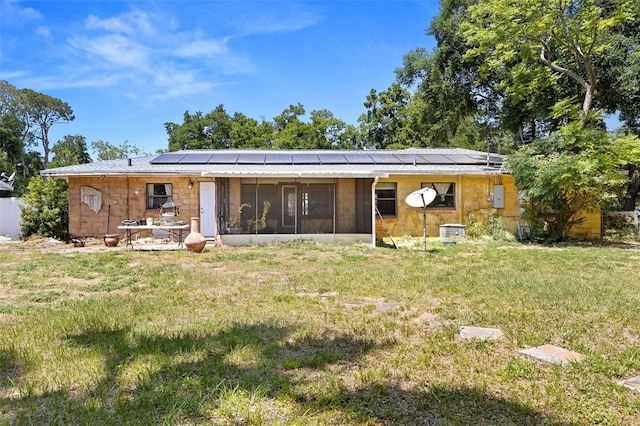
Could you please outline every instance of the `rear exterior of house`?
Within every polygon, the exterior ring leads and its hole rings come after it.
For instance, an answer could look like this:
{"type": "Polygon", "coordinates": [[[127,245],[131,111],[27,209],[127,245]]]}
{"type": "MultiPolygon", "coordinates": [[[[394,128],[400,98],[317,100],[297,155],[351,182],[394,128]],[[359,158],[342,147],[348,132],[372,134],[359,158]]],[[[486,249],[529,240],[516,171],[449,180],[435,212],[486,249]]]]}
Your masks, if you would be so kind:
{"type": "MultiPolygon", "coordinates": [[[[97,236],[116,232],[121,220],[163,219],[163,204],[170,202],[179,205],[179,219],[188,222],[191,217],[200,217],[200,230],[207,238],[219,237],[224,244],[236,245],[308,239],[332,243],[374,242],[384,237],[421,236],[423,232],[423,210],[405,204],[405,198],[414,191],[428,186],[436,191],[436,199],[426,208],[427,236],[438,236],[441,225],[485,221],[490,217],[500,217],[506,229],[515,233],[522,205],[511,176],[501,168],[502,156],[461,149],[415,149],[388,151],[258,151],[254,150],[184,151],[137,158],[76,165],[43,171],[42,175],[67,179],[69,186],[70,233],[75,236],[97,236]]],[[[591,215],[575,233],[584,238],[600,237],[599,215],[591,215]]]]}

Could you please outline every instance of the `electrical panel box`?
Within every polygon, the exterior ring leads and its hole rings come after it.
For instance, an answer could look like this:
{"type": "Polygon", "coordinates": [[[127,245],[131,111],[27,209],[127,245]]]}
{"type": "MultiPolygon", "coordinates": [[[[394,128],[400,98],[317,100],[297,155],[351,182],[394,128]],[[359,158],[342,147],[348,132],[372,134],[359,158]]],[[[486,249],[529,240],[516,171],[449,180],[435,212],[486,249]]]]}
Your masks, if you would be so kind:
{"type": "Polygon", "coordinates": [[[505,207],[504,198],[504,186],[502,185],[494,185],[493,188],[493,208],[497,209],[501,209],[505,207]]]}

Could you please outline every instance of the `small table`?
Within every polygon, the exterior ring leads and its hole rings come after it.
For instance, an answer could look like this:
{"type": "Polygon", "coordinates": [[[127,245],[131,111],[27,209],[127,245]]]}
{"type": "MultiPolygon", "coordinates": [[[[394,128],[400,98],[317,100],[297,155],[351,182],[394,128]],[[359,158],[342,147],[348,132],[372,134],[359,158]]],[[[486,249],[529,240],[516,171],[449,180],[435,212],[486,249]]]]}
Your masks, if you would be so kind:
{"type": "Polygon", "coordinates": [[[159,229],[168,231],[170,235],[178,235],[178,248],[183,248],[183,231],[190,229],[190,224],[178,225],[124,225],[118,226],[118,229],[125,231],[125,240],[126,244],[125,247],[130,247],[133,251],[132,235],[144,230],[150,230],[159,229]]]}

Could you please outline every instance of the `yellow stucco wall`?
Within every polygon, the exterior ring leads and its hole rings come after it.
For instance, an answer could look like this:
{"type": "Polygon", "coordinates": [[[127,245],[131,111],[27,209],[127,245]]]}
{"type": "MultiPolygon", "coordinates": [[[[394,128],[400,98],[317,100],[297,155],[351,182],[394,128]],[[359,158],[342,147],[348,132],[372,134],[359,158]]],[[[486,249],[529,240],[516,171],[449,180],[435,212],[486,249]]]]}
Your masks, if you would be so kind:
{"type": "MultiPolygon", "coordinates": [[[[440,225],[453,223],[467,225],[472,221],[485,222],[491,217],[501,217],[505,229],[512,233],[516,233],[517,223],[520,219],[520,209],[524,207],[518,199],[518,193],[511,175],[503,174],[502,175],[480,176],[471,175],[467,176],[391,176],[378,182],[395,182],[397,186],[397,218],[376,218],[376,234],[378,238],[410,236],[414,237],[423,235],[423,220],[422,209],[408,206],[404,200],[412,192],[421,188],[422,182],[455,182],[456,207],[449,209],[426,209],[427,237],[439,237],[440,225]],[[502,185],[504,189],[504,208],[493,208],[493,199],[494,185],[502,185]]],[[[580,214],[587,219],[572,229],[571,237],[581,239],[592,239],[601,237],[600,216],[599,212],[580,214]]]]}
{"type": "Polygon", "coordinates": [[[391,176],[378,182],[395,182],[397,186],[397,218],[376,219],[376,233],[378,237],[384,237],[390,234],[395,237],[406,236],[421,236],[423,232],[423,214],[422,209],[408,206],[404,200],[412,192],[421,188],[422,182],[450,182],[455,184],[455,208],[427,209],[426,221],[427,225],[427,236],[432,237],[439,236],[439,225],[453,223],[466,224],[470,214],[475,215],[476,219],[485,219],[489,216],[496,215],[503,216],[507,229],[515,232],[515,219],[518,214],[519,206],[512,178],[508,176],[456,176],[443,175],[439,176],[391,176]],[[503,184],[505,191],[505,209],[493,209],[492,202],[493,184],[503,184]]]}

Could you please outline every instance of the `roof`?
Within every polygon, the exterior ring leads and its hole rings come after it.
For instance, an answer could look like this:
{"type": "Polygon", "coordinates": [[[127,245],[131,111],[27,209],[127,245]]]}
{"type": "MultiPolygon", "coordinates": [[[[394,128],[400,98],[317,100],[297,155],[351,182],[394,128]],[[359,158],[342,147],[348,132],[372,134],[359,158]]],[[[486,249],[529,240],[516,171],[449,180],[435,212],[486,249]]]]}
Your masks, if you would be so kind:
{"type": "Polygon", "coordinates": [[[187,150],[128,159],[113,160],[48,169],[41,172],[43,176],[55,177],[121,175],[197,175],[211,177],[384,177],[391,175],[431,174],[500,174],[504,156],[457,148],[414,148],[402,150],[187,150]]]}

